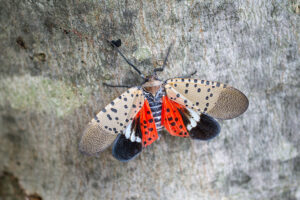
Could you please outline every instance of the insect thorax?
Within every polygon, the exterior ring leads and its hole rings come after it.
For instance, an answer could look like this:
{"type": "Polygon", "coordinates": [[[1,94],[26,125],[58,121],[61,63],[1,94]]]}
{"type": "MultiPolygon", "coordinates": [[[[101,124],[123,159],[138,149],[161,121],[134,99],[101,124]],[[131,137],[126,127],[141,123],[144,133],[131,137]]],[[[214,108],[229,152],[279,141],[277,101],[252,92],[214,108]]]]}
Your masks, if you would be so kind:
{"type": "Polygon", "coordinates": [[[162,98],[165,94],[165,91],[164,86],[161,86],[154,96],[149,92],[144,89],[143,88],[143,93],[146,99],[148,100],[151,111],[154,119],[157,131],[159,131],[163,129],[163,128],[161,124],[161,120],[162,102],[162,98]]]}

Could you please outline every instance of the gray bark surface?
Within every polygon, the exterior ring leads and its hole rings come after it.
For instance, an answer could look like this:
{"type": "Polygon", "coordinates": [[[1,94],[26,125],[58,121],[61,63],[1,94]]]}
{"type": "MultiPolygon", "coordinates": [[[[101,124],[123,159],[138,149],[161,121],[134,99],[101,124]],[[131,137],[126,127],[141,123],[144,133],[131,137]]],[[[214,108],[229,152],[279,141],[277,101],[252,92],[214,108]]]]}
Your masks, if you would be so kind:
{"type": "Polygon", "coordinates": [[[300,134],[299,130],[300,106],[300,74],[299,1],[260,0],[254,1],[234,0],[144,1],[114,1],[106,0],[92,1],[44,0],[34,1],[0,0],[0,199],[165,199],[219,199],[223,200],[256,199],[300,199],[300,134]],[[166,70],[158,75],[163,79],[184,75],[197,70],[195,77],[229,84],[244,92],[248,96],[250,104],[248,110],[240,117],[226,121],[219,121],[222,127],[221,134],[216,138],[207,142],[173,137],[164,132],[160,140],[144,150],[140,156],[128,163],[121,163],[111,156],[111,147],[96,157],[83,156],[78,150],[78,143],[86,125],[98,111],[125,90],[103,87],[102,83],[139,85],[141,81],[138,76],[104,40],[121,38],[122,42],[121,51],[146,74],[161,64],[168,46],[174,42],[166,70]]]}

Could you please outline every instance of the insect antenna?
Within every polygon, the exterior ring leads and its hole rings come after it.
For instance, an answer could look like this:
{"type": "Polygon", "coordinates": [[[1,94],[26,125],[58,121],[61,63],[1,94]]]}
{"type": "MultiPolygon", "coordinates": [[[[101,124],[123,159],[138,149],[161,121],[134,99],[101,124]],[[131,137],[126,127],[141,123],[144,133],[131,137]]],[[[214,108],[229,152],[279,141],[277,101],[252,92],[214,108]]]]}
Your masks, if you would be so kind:
{"type": "Polygon", "coordinates": [[[127,63],[128,64],[132,67],[133,67],[135,71],[137,71],[140,76],[144,79],[145,79],[145,77],[137,67],[128,60],[118,48],[118,46],[114,43],[116,42],[108,41],[107,39],[107,42],[111,44],[114,48],[122,57],[127,63]]]}
{"type": "Polygon", "coordinates": [[[159,71],[160,71],[160,72],[164,70],[168,57],[171,50],[172,44],[172,42],[168,48],[166,56],[164,60],[163,65],[161,68],[155,68],[153,72],[154,74],[155,76],[156,74],[156,72],[159,71]]]}

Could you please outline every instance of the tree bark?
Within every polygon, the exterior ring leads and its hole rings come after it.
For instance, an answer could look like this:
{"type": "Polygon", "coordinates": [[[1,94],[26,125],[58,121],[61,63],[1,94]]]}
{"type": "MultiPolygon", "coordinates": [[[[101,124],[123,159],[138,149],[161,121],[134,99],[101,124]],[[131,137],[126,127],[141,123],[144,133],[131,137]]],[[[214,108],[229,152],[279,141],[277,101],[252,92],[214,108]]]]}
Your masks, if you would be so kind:
{"type": "Polygon", "coordinates": [[[260,0],[254,1],[233,0],[145,1],[116,1],[108,0],[90,1],[46,0],[32,1],[0,0],[0,189],[0,199],[169,199],[300,199],[300,143],[299,128],[300,109],[299,8],[299,1],[260,0]],[[121,51],[145,74],[160,66],[169,45],[174,43],[165,71],[158,74],[162,80],[198,71],[193,77],[226,83],[239,89],[248,96],[250,104],[248,110],[240,117],[227,121],[219,121],[222,127],[221,134],[213,140],[206,142],[173,137],[164,132],[160,140],[144,150],[139,157],[127,163],[121,163],[112,157],[110,148],[95,157],[83,156],[78,150],[78,143],[85,127],[95,114],[125,90],[105,87],[103,83],[130,85],[141,85],[141,79],[105,41],[122,39],[121,51]]]}

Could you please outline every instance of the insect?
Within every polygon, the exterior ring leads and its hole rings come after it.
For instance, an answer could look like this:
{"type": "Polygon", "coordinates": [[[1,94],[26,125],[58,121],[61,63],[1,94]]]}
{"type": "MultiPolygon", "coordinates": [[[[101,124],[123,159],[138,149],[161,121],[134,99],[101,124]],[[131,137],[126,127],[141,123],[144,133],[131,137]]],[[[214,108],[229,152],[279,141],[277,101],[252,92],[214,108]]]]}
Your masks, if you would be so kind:
{"type": "MultiPolygon", "coordinates": [[[[214,118],[221,119],[231,119],[240,115],[246,111],[249,103],[247,97],[240,91],[228,85],[213,81],[202,80],[186,77],[174,78],[162,81],[157,78],[157,72],[164,70],[171,47],[169,47],[165,58],[161,68],[155,68],[152,74],[146,77],[126,58],[118,48],[121,44],[121,40],[109,42],[125,60],[144,80],[144,83],[140,86],[131,87],[100,111],[89,124],[82,137],[79,146],[81,151],[90,155],[101,152],[113,143],[112,153],[115,158],[121,161],[125,162],[134,158],[146,147],[150,145],[160,137],[160,132],[164,129],[174,136],[202,140],[208,140],[213,138],[220,133],[220,126],[214,118]]],[[[104,84],[113,87],[130,87],[128,86],[119,86],[104,84]]]]}

